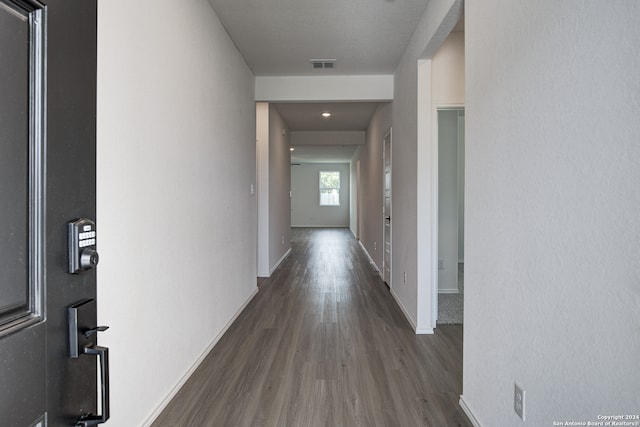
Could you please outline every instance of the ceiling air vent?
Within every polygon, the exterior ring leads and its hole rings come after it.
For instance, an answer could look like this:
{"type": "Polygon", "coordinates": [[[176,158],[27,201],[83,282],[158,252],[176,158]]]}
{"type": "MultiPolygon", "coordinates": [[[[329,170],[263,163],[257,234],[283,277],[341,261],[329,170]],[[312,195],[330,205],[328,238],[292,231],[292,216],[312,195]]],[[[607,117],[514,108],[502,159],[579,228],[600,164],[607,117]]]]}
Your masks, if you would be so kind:
{"type": "Polygon", "coordinates": [[[335,67],[336,59],[311,59],[310,61],[314,69],[332,69],[335,67]]]}

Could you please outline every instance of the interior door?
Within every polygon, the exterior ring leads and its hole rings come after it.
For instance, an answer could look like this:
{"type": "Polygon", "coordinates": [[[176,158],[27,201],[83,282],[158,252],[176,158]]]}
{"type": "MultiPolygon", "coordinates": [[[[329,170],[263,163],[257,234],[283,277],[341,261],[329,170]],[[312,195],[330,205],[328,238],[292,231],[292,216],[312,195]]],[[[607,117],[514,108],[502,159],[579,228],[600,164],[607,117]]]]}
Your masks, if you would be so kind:
{"type": "Polygon", "coordinates": [[[383,142],[383,167],[384,185],[383,230],[384,243],[383,266],[383,278],[389,287],[391,287],[391,272],[392,238],[391,208],[392,194],[391,184],[392,174],[391,141],[391,128],[385,136],[383,142]]]}
{"type": "Polygon", "coordinates": [[[81,217],[95,218],[96,10],[96,0],[0,0],[0,141],[0,384],[0,426],[74,426],[82,415],[98,413],[96,356],[86,355],[70,358],[69,307],[81,301],[96,300],[95,269],[73,274],[68,273],[68,222],[81,217]]]}

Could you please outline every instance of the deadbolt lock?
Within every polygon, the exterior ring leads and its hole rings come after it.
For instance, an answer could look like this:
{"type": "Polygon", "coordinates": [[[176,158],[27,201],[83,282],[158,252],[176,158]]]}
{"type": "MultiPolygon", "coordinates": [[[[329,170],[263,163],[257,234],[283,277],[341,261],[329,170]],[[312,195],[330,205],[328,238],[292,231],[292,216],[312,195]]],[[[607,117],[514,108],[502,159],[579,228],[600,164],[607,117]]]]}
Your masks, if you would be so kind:
{"type": "Polygon", "coordinates": [[[95,223],[87,218],[81,218],[68,223],[68,251],[69,259],[68,272],[73,274],[81,271],[88,270],[96,267],[99,261],[99,256],[97,252],[97,235],[95,223]]]}

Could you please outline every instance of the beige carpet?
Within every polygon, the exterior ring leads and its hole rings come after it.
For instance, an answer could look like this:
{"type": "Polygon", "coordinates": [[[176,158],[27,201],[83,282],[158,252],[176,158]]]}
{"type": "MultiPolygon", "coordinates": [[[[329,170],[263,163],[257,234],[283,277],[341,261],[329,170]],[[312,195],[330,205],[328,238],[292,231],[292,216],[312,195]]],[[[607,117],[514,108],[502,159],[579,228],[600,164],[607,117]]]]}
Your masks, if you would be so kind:
{"type": "Polygon", "coordinates": [[[463,324],[463,294],[439,294],[438,299],[438,317],[437,324],[463,324]]]}
{"type": "Polygon", "coordinates": [[[458,268],[458,288],[461,293],[455,294],[438,294],[438,317],[437,324],[463,324],[463,317],[464,297],[462,292],[464,292],[464,263],[459,263],[458,268]]]}

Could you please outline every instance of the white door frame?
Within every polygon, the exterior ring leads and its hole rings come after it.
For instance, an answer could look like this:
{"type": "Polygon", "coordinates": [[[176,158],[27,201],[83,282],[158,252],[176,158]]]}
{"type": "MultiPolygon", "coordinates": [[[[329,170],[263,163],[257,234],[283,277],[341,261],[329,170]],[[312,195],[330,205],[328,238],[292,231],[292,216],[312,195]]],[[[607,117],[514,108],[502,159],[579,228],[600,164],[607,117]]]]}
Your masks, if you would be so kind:
{"type": "Polygon", "coordinates": [[[361,163],[359,158],[356,162],[356,186],[355,184],[356,192],[356,199],[355,206],[356,210],[355,215],[355,220],[356,224],[355,229],[356,236],[360,241],[361,233],[361,219],[360,221],[361,213],[361,163]]]}
{"type": "Polygon", "coordinates": [[[392,259],[393,247],[393,234],[392,215],[393,179],[392,148],[393,142],[392,129],[391,126],[385,134],[382,141],[382,181],[382,227],[383,237],[382,242],[383,258],[381,275],[384,282],[385,280],[385,276],[386,266],[385,262],[386,242],[385,238],[386,234],[385,225],[385,199],[386,195],[385,166],[386,161],[385,150],[385,141],[389,138],[389,166],[391,177],[390,193],[389,216],[391,219],[389,222],[389,244],[390,248],[389,261],[389,278],[387,284],[391,290],[392,288],[392,267],[393,263],[392,259]]]}

